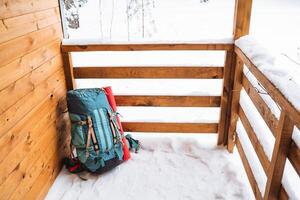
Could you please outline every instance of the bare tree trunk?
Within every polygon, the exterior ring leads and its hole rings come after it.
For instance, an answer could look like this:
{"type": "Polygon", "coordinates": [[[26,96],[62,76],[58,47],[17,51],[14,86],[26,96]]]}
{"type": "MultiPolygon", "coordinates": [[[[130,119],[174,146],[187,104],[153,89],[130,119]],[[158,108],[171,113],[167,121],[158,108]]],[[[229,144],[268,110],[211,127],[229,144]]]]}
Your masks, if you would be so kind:
{"type": "Polygon", "coordinates": [[[130,41],[130,23],[129,19],[130,21],[129,12],[129,4],[128,0],[126,0],[126,6],[127,10],[126,8],[127,22],[127,31],[128,41],[130,41]]]}
{"type": "Polygon", "coordinates": [[[102,0],[99,0],[99,8],[100,22],[100,36],[102,40],[103,38],[103,30],[102,25],[103,27],[102,18],[102,0]]]}
{"type": "Polygon", "coordinates": [[[144,4],[144,0],[142,0],[142,37],[145,38],[145,13],[144,4]]]}
{"type": "Polygon", "coordinates": [[[110,27],[110,40],[112,40],[112,30],[113,26],[114,14],[115,5],[114,0],[112,0],[112,13],[110,27]]]}

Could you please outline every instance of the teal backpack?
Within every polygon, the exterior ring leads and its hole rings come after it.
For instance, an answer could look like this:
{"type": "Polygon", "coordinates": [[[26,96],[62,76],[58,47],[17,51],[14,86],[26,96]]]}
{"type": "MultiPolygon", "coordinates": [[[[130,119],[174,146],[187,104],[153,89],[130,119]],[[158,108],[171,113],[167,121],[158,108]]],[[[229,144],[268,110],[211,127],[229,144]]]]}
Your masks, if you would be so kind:
{"type": "MultiPolygon", "coordinates": [[[[71,145],[72,147],[76,149],[77,158],[65,160],[65,163],[70,172],[74,171],[69,169],[77,165],[75,172],[85,170],[87,170],[91,172],[102,173],[118,165],[123,161],[122,138],[121,130],[118,125],[116,117],[117,113],[113,111],[108,101],[104,90],[100,88],[95,88],[91,89],[82,89],[72,90],[67,92],[67,100],[70,119],[72,124],[71,129],[71,145]]],[[[137,141],[128,136],[127,140],[130,146],[133,147],[130,143],[134,142],[136,146],[137,141]]]]}

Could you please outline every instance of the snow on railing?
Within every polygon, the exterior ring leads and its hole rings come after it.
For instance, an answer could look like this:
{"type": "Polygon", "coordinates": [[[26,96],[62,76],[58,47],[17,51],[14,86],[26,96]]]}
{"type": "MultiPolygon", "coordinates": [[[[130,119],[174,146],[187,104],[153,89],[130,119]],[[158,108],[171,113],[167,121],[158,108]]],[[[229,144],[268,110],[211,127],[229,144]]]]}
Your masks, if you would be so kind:
{"type": "Polygon", "coordinates": [[[295,64],[290,62],[282,62],[283,58],[273,56],[269,51],[258,44],[254,39],[249,36],[243,36],[235,42],[235,52],[237,56],[237,62],[241,62],[245,64],[247,70],[238,70],[241,74],[235,74],[235,88],[238,88],[238,95],[240,95],[240,89],[245,88],[241,94],[240,102],[234,102],[239,106],[238,115],[242,122],[238,124],[244,126],[247,134],[242,134],[238,128],[237,133],[237,140],[239,152],[241,152],[242,156],[246,155],[248,161],[244,166],[252,171],[247,173],[253,188],[259,188],[261,193],[256,196],[260,198],[269,199],[279,198],[277,196],[293,199],[300,199],[300,193],[299,189],[300,181],[300,132],[299,134],[300,123],[300,84],[299,80],[300,74],[299,66],[295,66],[295,64]],[[267,177],[266,186],[262,190],[262,183],[261,176],[257,174],[257,168],[253,166],[253,155],[247,157],[250,153],[248,148],[242,148],[248,136],[256,153],[255,158],[259,160],[267,177]],[[259,113],[262,117],[257,117],[259,113]],[[266,134],[271,131],[272,134],[266,134]],[[250,97],[244,98],[248,95],[250,97]],[[263,97],[268,96],[272,98],[263,97]]]}

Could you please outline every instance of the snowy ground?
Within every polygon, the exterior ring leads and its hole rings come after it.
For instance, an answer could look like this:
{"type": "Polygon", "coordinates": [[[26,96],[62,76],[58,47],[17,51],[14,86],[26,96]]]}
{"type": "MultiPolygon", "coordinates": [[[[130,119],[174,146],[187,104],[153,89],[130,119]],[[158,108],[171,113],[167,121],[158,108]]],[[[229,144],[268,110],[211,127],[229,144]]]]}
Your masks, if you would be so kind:
{"type": "Polygon", "coordinates": [[[113,170],[101,176],[95,176],[89,175],[88,181],[82,181],[75,175],[68,173],[65,169],[61,172],[48,194],[46,200],[93,199],[104,199],[115,200],[119,199],[126,200],[132,200],[136,199],[151,200],[155,199],[160,200],[188,200],[211,199],[231,199],[229,200],[242,199],[249,200],[254,199],[253,194],[237,152],[230,154],[224,149],[219,149],[216,145],[216,135],[170,135],[168,134],[162,135],[137,134],[133,136],[137,138],[142,142],[142,148],[138,154],[132,154],[132,159],[113,170]]]}

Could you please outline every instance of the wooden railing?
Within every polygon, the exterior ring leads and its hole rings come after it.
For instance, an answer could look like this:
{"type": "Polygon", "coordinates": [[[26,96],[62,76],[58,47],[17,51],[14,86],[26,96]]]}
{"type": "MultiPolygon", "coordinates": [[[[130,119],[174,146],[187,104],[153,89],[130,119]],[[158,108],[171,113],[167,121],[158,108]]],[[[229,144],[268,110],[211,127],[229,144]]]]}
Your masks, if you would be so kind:
{"type": "Polygon", "coordinates": [[[231,114],[229,131],[228,135],[234,135],[235,140],[232,142],[236,144],[246,171],[256,199],[263,199],[267,200],[272,199],[288,199],[288,196],[283,186],[281,185],[286,159],[289,159],[296,172],[300,177],[300,150],[292,139],[294,127],[300,128],[300,114],[273,84],[270,80],[268,80],[265,76],[238,47],[235,47],[235,52],[237,56],[237,61],[245,65],[270,96],[279,106],[281,109],[280,119],[276,118],[268,106],[255,88],[245,75],[243,72],[243,65],[237,65],[236,74],[235,72],[233,95],[231,105],[233,109],[231,114]],[[241,88],[244,88],[251,100],[269,128],[275,138],[275,143],[271,160],[269,160],[263,148],[263,146],[258,139],[255,131],[248,119],[239,103],[241,88]],[[267,178],[265,193],[261,194],[257,183],[238,136],[235,134],[236,130],[236,124],[239,117],[242,124],[246,131],[252,145],[262,166],[267,178]]]}
{"type": "MultiPolygon", "coordinates": [[[[132,78],[139,79],[215,79],[223,79],[225,71],[226,77],[230,77],[228,71],[231,66],[226,63],[231,63],[226,60],[224,65],[224,66],[209,67],[207,66],[192,66],[174,67],[170,66],[158,67],[155,66],[139,67],[124,66],[120,67],[74,67],[72,61],[71,52],[102,51],[144,51],[163,50],[167,51],[188,50],[221,50],[226,52],[226,58],[229,59],[233,51],[233,44],[125,44],[121,44],[113,45],[63,45],[62,50],[65,63],[68,89],[75,89],[75,79],[89,78],[128,79],[132,78]]],[[[129,96],[124,95],[120,96],[116,96],[116,101],[118,106],[141,106],[184,107],[220,107],[222,104],[221,111],[221,119],[226,119],[226,110],[225,110],[228,99],[220,96],[173,96],[133,95],[129,96]]],[[[123,122],[124,130],[130,132],[168,132],[191,133],[219,133],[224,130],[223,120],[218,123],[176,123],[154,122],[123,122]]],[[[225,135],[223,132],[219,135],[225,135]]]]}
{"type": "MultiPolygon", "coordinates": [[[[221,96],[116,96],[117,104],[121,106],[153,106],[176,107],[220,107],[221,110],[219,123],[166,123],[144,122],[128,122],[123,124],[126,131],[143,132],[170,132],[193,133],[218,133],[218,145],[226,145],[229,152],[232,152],[236,143],[236,145],[256,199],[288,199],[288,195],[285,189],[281,184],[285,163],[288,158],[298,175],[300,175],[300,150],[292,139],[292,134],[294,126],[300,128],[300,114],[271,82],[266,78],[240,49],[232,44],[106,44],[99,44],[97,45],[63,45],[62,47],[67,85],[68,89],[75,89],[75,79],[86,78],[163,78],[170,79],[175,78],[179,79],[200,78],[218,79],[223,78],[223,91],[221,96]],[[225,61],[224,66],[214,67],[201,66],[197,67],[104,67],[99,68],[97,67],[73,68],[72,59],[70,55],[71,52],[85,51],[153,51],[155,50],[164,50],[168,51],[181,50],[221,50],[226,52],[225,61]],[[243,109],[239,104],[240,96],[240,92],[243,87],[246,90],[251,100],[273,134],[275,138],[275,143],[271,161],[267,156],[256,134],[243,109]],[[238,117],[245,129],[247,134],[265,173],[267,178],[266,188],[264,194],[261,193],[254,175],[239,138],[236,133],[236,128],[238,117]],[[250,71],[267,91],[276,103],[280,106],[281,110],[280,118],[278,120],[243,72],[244,63],[250,71]]],[[[252,3],[252,0],[236,0],[235,9],[233,38],[236,39],[249,33],[250,20],[252,3]]]]}

